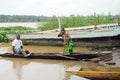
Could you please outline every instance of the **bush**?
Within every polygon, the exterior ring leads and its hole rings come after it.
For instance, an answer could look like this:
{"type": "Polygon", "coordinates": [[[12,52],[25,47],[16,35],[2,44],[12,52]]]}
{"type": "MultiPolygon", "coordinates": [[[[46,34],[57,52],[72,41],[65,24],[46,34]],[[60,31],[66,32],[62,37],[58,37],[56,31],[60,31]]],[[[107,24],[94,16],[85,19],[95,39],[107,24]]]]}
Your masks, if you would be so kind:
{"type": "Polygon", "coordinates": [[[9,42],[9,38],[8,40],[6,33],[2,32],[0,34],[0,42],[9,42]]]}

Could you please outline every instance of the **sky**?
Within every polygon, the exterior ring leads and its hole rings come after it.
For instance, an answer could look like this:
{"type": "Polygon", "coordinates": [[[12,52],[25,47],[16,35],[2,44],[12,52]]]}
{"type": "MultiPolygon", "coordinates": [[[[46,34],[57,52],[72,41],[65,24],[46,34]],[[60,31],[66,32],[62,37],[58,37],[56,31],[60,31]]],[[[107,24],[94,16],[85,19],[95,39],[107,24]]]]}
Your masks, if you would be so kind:
{"type": "Polygon", "coordinates": [[[112,15],[120,14],[120,0],[0,0],[0,14],[9,15],[28,15],[45,16],[54,16],[52,15],[59,16],[68,16],[73,14],[76,15],[82,15],[84,16],[89,15],[93,15],[95,11],[96,14],[103,14],[107,15],[110,11],[112,15]]]}

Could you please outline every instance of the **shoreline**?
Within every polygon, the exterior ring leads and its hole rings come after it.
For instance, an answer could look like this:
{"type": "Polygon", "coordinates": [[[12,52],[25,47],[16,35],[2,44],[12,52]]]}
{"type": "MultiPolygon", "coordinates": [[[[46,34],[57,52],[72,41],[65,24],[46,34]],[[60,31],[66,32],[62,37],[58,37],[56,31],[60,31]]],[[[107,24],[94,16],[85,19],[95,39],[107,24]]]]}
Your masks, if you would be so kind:
{"type": "MultiPolygon", "coordinates": [[[[108,31],[113,29],[108,29],[94,30],[82,30],[80,29],[85,29],[90,28],[88,29],[92,28],[96,28],[94,27],[96,26],[93,25],[89,26],[77,27],[65,28],[66,31],[72,34],[81,33],[85,33],[93,31],[97,31],[95,32],[100,31],[108,31]]],[[[54,29],[52,30],[48,30],[39,32],[35,32],[35,33],[42,34],[58,34],[60,30],[58,29],[54,29]]],[[[113,23],[111,24],[105,24],[97,25],[97,28],[102,28],[104,26],[108,26],[119,25],[117,23],[113,23]]]]}

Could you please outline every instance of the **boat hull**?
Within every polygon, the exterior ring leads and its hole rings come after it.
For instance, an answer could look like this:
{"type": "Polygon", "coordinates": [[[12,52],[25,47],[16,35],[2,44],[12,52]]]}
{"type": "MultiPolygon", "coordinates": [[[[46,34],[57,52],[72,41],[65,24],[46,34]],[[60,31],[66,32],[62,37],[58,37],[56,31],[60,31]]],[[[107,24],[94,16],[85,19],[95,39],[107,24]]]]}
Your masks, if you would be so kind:
{"type": "Polygon", "coordinates": [[[65,60],[74,60],[87,59],[98,57],[98,55],[96,54],[84,54],[78,53],[74,53],[70,55],[66,55],[59,53],[33,53],[29,56],[28,57],[24,57],[22,54],[18,56],[14,55],[10,53],[6,53],[4,54],[0,54],[1,57],[5,57],[16,58],[25,58],[38,59],[52,59],[65,60]]]}
{"type": "Polygon", "coordinates": [[[11,53],[0,54],[1,57],[5,57],[16,58],[24,58],[37,59],[50,59],[63,60],[81,60],[85,59],[89,60],[93,58],[102,57],[108,55],[106,56],[113,54],[111,53],[104,53],[100,54],[92,53],[84,53],[80,52],[78,53],[74,53],[69,55],[65,55],[62,53],[32,53],[30,56],[26,57],[25,58],[22,54],[15,56],[17,55],[14,55],[11,53]]]}
{"type": "Polygon", "coordinates": [[[77,71],[72,71],[71,73],[76,75],[88,78],[95,79],[109,79],[116,80],[120,79],[120,72],[100,72],[86,71],[79,71],[75,72],[77,71]]]}
{"type": "Polygon", "coordinates": [[[65,71],[71,73],[72,74],[84,77],[92,79],[102,79],[109,80],[110,79],[115,80],[119,80],[120,78],[120,68],[118,67],[95,67],[85,68],[81,68],[81,65],[79,69],[79,67],[76,68],[76,67],[69,68],[65,71]]]}

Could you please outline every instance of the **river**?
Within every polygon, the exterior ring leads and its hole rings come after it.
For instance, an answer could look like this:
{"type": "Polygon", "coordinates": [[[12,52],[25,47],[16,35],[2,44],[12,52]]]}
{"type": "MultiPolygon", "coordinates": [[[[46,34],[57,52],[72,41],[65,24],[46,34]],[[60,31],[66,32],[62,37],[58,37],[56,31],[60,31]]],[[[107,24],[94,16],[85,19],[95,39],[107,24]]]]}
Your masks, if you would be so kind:
{"type": "MultiPolygon", "coordinates": [[[[11,23],[9,22],[9,23],[0,23],[0,27],[10,27],[10,26],[23,26],[23,27],[36,28],[38,27],[38,24],[41,24],[36,22],[11,22],[11,23]]],[[[42,22],[41,23],[42,23],[42,22]]]]}
{"type": "MultiPolygon", "coordinates": [[[[73,66],[77,65],[81,65],[82,67],[91,66],[99,66],[99,64],[97,63],[89,62],[79,61],[75,61],[59,60],[49,60],[45,59],[47,60],[41,59],[25,59],[9,58],[4,58],[0,57],[0,80],[83,80],[83,78],[82,77],[76,78],[78,77],[72,77],[74,76],[70,74],[65,72],[66,69],[73,66]]],[[[24,48],[28,49],[32,52],[62,52],[63,48],[61,47],[51,46],[53,47],[49,46],[24,46],[24,48]]],[[[12,52],[11,45],[11,43],[3,44],[5,43],[0,43],[0,52],[1,54],[7,52],[12,52]]],[[[88,50],[89,52],[89,49],[77,48],[73,49],[76,51],[84,50],[82,51],[84,51],[88,50]]]]}

